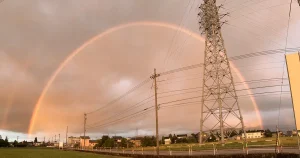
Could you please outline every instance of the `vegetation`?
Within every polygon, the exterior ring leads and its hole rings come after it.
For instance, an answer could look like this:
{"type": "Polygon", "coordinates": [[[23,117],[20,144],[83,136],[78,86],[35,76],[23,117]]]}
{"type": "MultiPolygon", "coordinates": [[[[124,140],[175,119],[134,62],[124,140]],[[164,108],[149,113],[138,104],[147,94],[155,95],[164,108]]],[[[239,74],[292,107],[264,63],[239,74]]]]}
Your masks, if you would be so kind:
{"type": "Polygon", "coordinates": [[[54,149],[38,148],[0,148],[1,157],[3,156],[6,158],[43,158],[41,157],[53,158],[57,157],[62,158],[105,158],[120,158],[118,157],[106,155],[101,155],[97,154],[87,153],[72,151],[66,151],[54,149]]]}
{"type": "Polygon", "coordinates": [[[9,144],[7,136],[4,141],[1,136],[0,134],[0,147],[9,147],[9,144]]]}

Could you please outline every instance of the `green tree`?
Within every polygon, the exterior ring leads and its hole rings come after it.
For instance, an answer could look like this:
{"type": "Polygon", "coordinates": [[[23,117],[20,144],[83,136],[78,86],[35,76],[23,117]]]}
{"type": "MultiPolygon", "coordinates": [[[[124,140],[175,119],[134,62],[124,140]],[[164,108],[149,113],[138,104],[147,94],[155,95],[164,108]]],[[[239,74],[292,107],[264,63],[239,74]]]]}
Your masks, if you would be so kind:
{"type": "Polygon", "coordinates": [[[172,144],[177,143],[177,139],[178,139],[176,135],[174,134],[171,140],[172,144]]]}
{"type": "Polygon", "coordinates": [[[172,134],[169,134],[169,139],[171,140],[171,144],[175,143],[173,141],[173,139],[172,134]]]}
{"type": "Polygon", "coordinates": [[[190,143],[197,143],[197,141],[195,137],[194,136],[190,136],[187,138],[187,142],[190,143]]]}
{"type": "Polygon", "coordinates": [[[17,147],[18,143],[16,140],[13,142],[14,147],[17,147]]]}
{"type": "Polygon", "coordinates": [[[34,142],[35,143],[39,142],[37,141],[37,137],[35,137],[34,142]]]}
{"type": "Polygon", "coordinates": [[[264,133],[265,137],[272,137],[272,132],[268,129],[264,131],[266,132],[264,133]]]}
{"type": "Polygon", "coordinates": [[[115,145],[114,140],[114,139],[109,138],[105,141],[104,146],[107,147],[114,147],[114,143],[115,145]]]}
{"type": "Polygon", "coordinates": [[[126,138],[122,138],[121,141],[121,147],[127,147],[127,139],[126,138]]]}
{"type": "Polygon", "coordinates": [[[211,134],[207,141],[210,142],[215,142],[216,140],[216,139],[215,135],[211,134]]]}
{"type": "Polygon", "coordinates": [[[110,139],[109,136],[102,136],[101,142],[100,142],[99,146],[102,147],[106,141],[106,140],[110,139]]]}
{"type": "Polygon", "coordinates": [[[9,147],[9,144],[7,136],[6,135],[5,142],[4,146],[6,147],[9,147]]]}
{"type": "Polygon", "coordinates": [[[163,135],[162,138],[161,143],[164,144],[165,144],[164,138],[165,139],[163,135]]]}

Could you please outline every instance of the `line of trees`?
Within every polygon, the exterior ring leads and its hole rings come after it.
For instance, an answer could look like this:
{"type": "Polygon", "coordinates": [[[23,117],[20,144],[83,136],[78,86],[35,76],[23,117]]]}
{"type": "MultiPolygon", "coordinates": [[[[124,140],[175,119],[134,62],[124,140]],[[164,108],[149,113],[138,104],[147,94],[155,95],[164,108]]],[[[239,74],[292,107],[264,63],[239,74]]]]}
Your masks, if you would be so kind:
{"type": "Polygon", "coordinates": [[[97,145],[96,143],[95,147],[132,147],[133,145],[132,143],[125,138],[121,138],[121,140],[119,143],[116,139],[112,138],[108,137],[110,136],[102,136],[102,138],[98,140],[97,141],[97,145]]]}
{"type": "MultiPolygon", "coordinates": [[[[171,134],[170,133],[168,138],[171,140],[171,144],[180,143],[197,143],[198,141],[198,134],[196,134],[192,133],[191,136],[186,137],[188,138],[178,138],[174,133],[173,135],[171,134]]],[[[163,135],[162,140],[162,144],[165,144],[165,138],[163,135]]]]}
{"type": "Polygon", "coordinates": [[[0,136],[0,147],[9,147],[10,145],[8,141],[7,135],[3,141],[1,134],[0,136]]]}

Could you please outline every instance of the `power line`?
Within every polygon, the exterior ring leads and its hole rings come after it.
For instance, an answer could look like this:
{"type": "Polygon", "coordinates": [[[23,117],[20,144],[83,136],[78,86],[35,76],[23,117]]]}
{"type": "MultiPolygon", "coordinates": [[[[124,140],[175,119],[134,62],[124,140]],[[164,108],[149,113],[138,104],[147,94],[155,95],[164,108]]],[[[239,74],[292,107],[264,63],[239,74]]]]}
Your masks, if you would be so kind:
{"type": "MultiPolygon", "coordinates": [[[[154,110],[154,106],[150,106],[144,109],[118,119],[105,123],[87,128],[90,129],[95,128],[108,126],[113,124],[118,123],[125,120],[139,116],[147,113],[153,110],[154,110]]],[[[195,101],[193,102],[187,102],[174,104],[162,106],[161,105],[172,103],[171,102],[163,103],[159,104],[159,107],[162,108],[180,107],[181,104],[183,106],[195,103],[201,103],[201,101],[195,101]]],[[[237,96],[239,97],[258,96],[274,95],[278,95],[274,93],[280,93],[281,91],[271,91],[273,92],[268,92],[254,93],[242,95],[237,96]]],[[[230,97],[225,97],[225,99],[232,98],[230,97]]],[[[289,91],[282,91],[284,92],[289,93],[289,91]]],[[[210,100],[213,101],[215,100],[210,100]]],[[[198,96],[197,98],[199,98],[198,96]]]]}
{"type": "Polygon", "coordinates": [[[171,56],[172,52],[170,53],[172,47],[174,43],[174,41],[176,38],[180,29],[184,26],[182,26],[185,16],[185,15],[188,9],[189,3],[190,5],[191,0],[189,0],[189,2],[185,9],[184,15],[182,17],[179,28],[177,29],[175,34],[173,36],[172,41],[170,47],[169,46],[164,62],[164,66],[167,62],[167,59],[171,56]]]}
{"type": "Polygon", "coordinates": [[[152,80],[149,78],[145,80],[134,87],[122,95],[115,99],[111,101],[102,107],[88,113],[85,114],[91,114],[103,109],[109,106],[110,105],[111,105],[125,97],[136,90],[144,85],[150,81],[152,80]]]}
{"type": "MultiPolygon", "coordinates": [[[[255,83],[259,82],[257,83],[266,82],[281,80],[281,78],[269,78],[271,79],[267,79],[251,80],[239,82],[234,82],[235,85],[246,84],[246,83],[248,84],[255,83]]],[[[176,89],[174,90],[166,91],[158,93],[159,94],[170,93],[180,91],[192,90],[202,88],[204,87],[194,87],[192,88],[176,89]]],[[[283,78],[286,79],[288,78],[283,78]]]]}
{"type": "MultiPolygon", "coordinates": [[[[134,113],[127,116],[125,116],[123,117],[110,122],[94,126],[89,128],[89,129],[93,128],[100,127],[113,123],[121,121],[125,119],[127,119],[132,118],[130,117],[138,114],[142,114],[140,113],[144,112],[148,110],[151,110],[152,107],[153,108],[154,108],[154,106],[150,106],[144,109],[134,113]]],[[[154,109],[152,109],[153,111],[154,109]]]]}
{"type": "MultiPolygon", "coordinates": [[[[151,99],[152,98],[155,96],[153,95],[133,105],[126,109],[122,110],[122,111],[117,113],[117,114],[115,115],[120,116],[124,114],[130,110],[134,108],[137,108],[142,106],[154,100],[155,99],[151,99]],[[150,99],[152,100],[150,100],[146,102],[143,102],[149,99],[150,99]]],[[[109,120],[113,118],[115,118],[115,116],[111,116],[111,117],[104,119],[100,121],[95,122],[89,125],[90,126],[92,126],[99,123],[103,122],[107,120],[109,120]]]]}

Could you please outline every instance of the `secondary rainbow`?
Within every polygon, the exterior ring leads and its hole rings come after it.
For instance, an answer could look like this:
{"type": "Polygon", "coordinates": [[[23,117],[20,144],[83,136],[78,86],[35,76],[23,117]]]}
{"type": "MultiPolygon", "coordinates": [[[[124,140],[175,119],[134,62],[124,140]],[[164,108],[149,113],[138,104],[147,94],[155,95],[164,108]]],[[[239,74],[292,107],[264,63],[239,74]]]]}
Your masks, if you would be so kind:
{"type": "MultiPolygon", "coordinates": [[[[204,42],[206,40],[198,34],[173,24],[160,22],[146,21],[138,21],[140,22],[135,22],[123,24],[110,28],[103,32],[93,37],[87,41],[82,45],[75,50],[68,56],[66,58],[53,73],[46,84],[34,108],[34,109],[30,122],[28,130],[28,133],[30,136],[33,131],[35,125],[35,121],[40,107],[43,100],[48,90],[51,86],[53,82],[59,74],[68,63],[70,61],[79,53],[85,48],[89,45],[91,44],[98,39],[99,39],[105,36],[118,30],[123,29],[130,27],[137,26],[148,26],[161,27],[175,30],[179,30],[179,31],[187,34],[200,41],[204,42]]],[[[257,118],[258,118],[259,124],[261,128],[263,127],[262,122],[262,121],[258,107],[255,101],[254,97],[250,96],[251,100],[253,104],[257,118]]],[[[238,76],[242,82],[246,80],[244,78],[241,74],[235,67],[231,62],[232,67],[236,70],[238,76]]],[[[249,87],[245,82],[244,86],[248,89],[249,87]]],[[[251,90],[248,90],[248,93],[251,94],[251,90]]]]}

